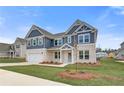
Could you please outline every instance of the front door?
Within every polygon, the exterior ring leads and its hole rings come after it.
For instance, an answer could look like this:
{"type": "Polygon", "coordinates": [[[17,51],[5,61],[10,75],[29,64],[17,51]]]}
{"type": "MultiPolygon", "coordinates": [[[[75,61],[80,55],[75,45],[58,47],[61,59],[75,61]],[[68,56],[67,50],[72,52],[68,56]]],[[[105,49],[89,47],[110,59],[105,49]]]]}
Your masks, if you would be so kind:
{"type": "Polygon", "coordinates": [[[72,60],[71,61],[72,57],[71,53],[68,53],[68,60],[69,64],[72,60]]]}

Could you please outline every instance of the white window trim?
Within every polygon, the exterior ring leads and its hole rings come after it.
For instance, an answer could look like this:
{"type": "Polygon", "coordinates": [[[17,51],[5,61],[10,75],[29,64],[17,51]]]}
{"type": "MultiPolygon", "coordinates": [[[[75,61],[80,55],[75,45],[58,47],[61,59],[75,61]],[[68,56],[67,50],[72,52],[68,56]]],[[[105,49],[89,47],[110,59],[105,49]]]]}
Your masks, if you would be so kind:
{"type": "Polygon", "coordinates": [[[79,44],[86,43],[90,43],[90,33],[85,33],[87,34],[82,34],[78,35],[78,42],[79,44]],[[85,36],[88,35],[89,37],[89,42],[85,42],[85,36]],[[79,37],[82,36],[83,36],[83,42],[80,42],[79,37]]]}
{"type": "Polygon", "coordinates": [[[68,43],[70,43],[72,42],[71,36],[70,34],[68,37],[67,35],[68,43]],[[69,41],[69,39],[70,39],[70,40],[69,41]]]}
{"type": "Polygon", "coordinates": [[[58,39],[54,39],[54,46],[61,46],[63,42],[62,43],[62,38],[56,38],[58,39]],[[55,40],[57,40],[57,45],[55,45],[55,40]],[[59,44],[59,40],[61,40],[61,44],[59,44]]]}

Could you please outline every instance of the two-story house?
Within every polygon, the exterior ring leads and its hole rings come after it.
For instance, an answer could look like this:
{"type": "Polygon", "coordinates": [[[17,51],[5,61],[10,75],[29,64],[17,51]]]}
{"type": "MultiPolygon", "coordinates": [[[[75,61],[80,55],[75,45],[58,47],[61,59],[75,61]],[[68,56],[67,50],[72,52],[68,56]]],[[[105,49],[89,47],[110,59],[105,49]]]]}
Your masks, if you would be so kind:
{"type": "Polygon", "coordinates": [[[14,45],[15,53],[14,57],[16,57],[25,58],[26,56],[26,40],[22,38],[17,37],[13,45],[14,45]]]}
{"type": "Polygon", "coordinates": [[[37,26],[33,25],[27,34],[25,38],[27,43],[26,46],[27,47],[26,52],[26,58],[28,62],[33,63],[37,63],[47,61],[51,62],[50,61],[62,63],[66,63],[70,64],[78,62],[85,63],[96,63],[96,45],[97,33],[97,29],[87,23],[80,20],[76,20],[69,28],[68,30],[62,33],[53,34],[37,26]]]}

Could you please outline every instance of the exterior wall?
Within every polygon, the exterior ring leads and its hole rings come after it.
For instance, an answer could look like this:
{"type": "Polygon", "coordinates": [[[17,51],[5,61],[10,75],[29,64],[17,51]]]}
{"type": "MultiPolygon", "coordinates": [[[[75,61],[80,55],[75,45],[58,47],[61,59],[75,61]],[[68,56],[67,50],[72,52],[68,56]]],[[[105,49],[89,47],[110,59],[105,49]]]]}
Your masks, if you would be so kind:
{"type": "Polygon", "coordinates": [[[1,51],[0,53],[0,57],[9,57],[9,53],[5,51],[1,51]]]}
{"type": "MultiPolygon", "coordinates": [[[[45,48],[45,38],[42,34],[41,36],[36,36],[35,38],[43,38],[43,45],[38,45],[34,46],[32,45],[28,46],[27,42],[26,44],[26,48],[29,49],[36,49],[45,48]]],[[[34,37],[29,37],[31,38],[27,38],[26,40],[30,40],[34,38],[34,37]]]]}
{"type": "Polygon", "coordinates": [[[121,43],[121,48],[124,48],[124,42],[122,45],[121,43]]]}
{"type": "Polygon", "coordinates": [[[77,50],[77,62],[86,63],[96,63],[96,52],[95,43],[91,44],[81,44],[79,45],[78,43],[77,50]],[[84,50],[89,50],[89,60],[83,59],[79,59],[79,51],[81,50],[86,51],[84,50]]]}
{"type": "Polygon", "coordinates": [[[26,44],[21,44],[20,42],[16,42],[14,45],[15,49],[15,57],[19,57],[25,58],[26,56],[26,44]],[[17,45],[21,46],[18,48],[16,48],[16,44],[17,45]],[[18,56],[17,55],[18,53],[18,56]]]}

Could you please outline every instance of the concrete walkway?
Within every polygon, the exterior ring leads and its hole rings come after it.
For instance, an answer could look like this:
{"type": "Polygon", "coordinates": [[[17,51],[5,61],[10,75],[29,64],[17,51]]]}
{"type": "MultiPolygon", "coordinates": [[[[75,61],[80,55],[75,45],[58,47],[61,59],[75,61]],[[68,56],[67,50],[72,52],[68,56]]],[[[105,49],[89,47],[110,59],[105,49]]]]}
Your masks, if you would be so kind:
{"type": "Polygon", "coordinates": [[[66,84],[65,84],[52,81],[44,79],[39,78],[32,76],[22,74],[18,73],[5,70],[0,69],[0,86],[9,86],[7,85],[11,86],[9,85],[14,86],[70,86],[66,84]]]}
{"type": "Polygon", "coordinates": [[[27,62],[23,62],[19,63],[0,63],[0,67],[7,66],[17,66],[30,65],[38,65],[45,66],[58,67],[63,67],[67,65],[67,64],[54,65],[52,64],[31,64],[27,62]]]}
{"type": "Polygon", "coordinates": [[[27,65],[32,65],[27,63],[27,62],[23,62],[19,63],[0,63],[0,67],[7,66],[18,66],[27,65]]]}
{"type": "Polygon", "coordinates": [[[48,64],[36,64],[38,65],[45,66],[58,67],[63,67],[67,65],[69,64],[62,64],[58,65],[48,64]]]}
{"type": "Polygon", "coordinates": [[[118,62],[124,63],[124,61],[115,61],[118,62]]]}

